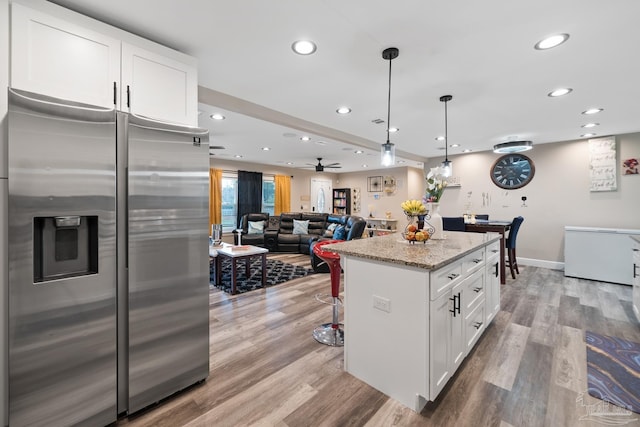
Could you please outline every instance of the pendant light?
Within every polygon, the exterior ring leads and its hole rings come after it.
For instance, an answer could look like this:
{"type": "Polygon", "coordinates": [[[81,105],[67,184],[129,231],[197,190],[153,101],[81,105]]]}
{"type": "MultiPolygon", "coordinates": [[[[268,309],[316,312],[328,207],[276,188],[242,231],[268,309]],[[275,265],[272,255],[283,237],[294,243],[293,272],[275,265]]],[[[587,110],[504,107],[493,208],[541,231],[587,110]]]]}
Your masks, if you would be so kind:
{"type": "Polygon", "coordinates": [[[390,142],[389,134],[390,132],[390,110],[391,88],[391,63],[393,59],[397,58],[399,54],[399,50],[394,47],[385,49],[382,53],[382,58],[389,61],[389,76],[388,95],[387,136],[386,143],[382,144],[381,149],[381,166],[391,166],[395,164],[395,145],[390,142]]]}
{"type": "Polygon", "coordinates": [[[442,163],[441,166],[443,170],[442,175],[447,178],[452,176],[452,162],[448,158],[448,122],[447,107],[447,103],[452,100],[452,95],[445,95],[440,97],[440,101],[445,103],[445,139],[444,137],[445,143],[445,159],[442,163]]]}

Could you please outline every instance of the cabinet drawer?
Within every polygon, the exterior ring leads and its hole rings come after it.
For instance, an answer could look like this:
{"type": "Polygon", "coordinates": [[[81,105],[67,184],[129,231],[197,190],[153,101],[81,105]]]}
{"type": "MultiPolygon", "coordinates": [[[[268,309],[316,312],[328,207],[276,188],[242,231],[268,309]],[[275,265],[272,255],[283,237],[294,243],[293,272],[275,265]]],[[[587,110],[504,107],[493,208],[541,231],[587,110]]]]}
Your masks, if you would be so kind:
{"type": "Polygon", "coordinates": [[[466,353],[468,353],[475,344],[484,331],[486,325],[485,322],[485,305],[481,304],[475,308],[475,309],[465,320],[464,328],[466,347],[467,345],[466,353]]]}
{"type": "Polygon", "coordinates": [[[462,309],[466,319],[472,311],[480,304],[484,304],[486,294],[484,270],[479,270],[464,280],[462,295],[462,309]]]}
{"type": "Polygon", "coordinates": [[[470,272],[484,265],[485,259],[485,253],[484,248],[480,248],[482,249],[477,250],[470,254],[464,257],[463,262],[463,274],[470,272]]]}
{"type": "Polygon", "coordinates": [[[430,296],[431,300],[435,300],[444,293],[448,291],[450,288],[461,280],[462,270],[462,262],[458,261],[430,273],[430,296]]]}

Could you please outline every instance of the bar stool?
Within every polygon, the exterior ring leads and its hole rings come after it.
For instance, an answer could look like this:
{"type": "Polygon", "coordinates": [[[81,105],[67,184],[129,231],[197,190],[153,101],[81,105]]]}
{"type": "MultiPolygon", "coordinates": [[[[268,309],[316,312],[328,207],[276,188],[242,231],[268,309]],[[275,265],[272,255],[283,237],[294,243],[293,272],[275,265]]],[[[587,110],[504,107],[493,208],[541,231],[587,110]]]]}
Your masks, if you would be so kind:
{"type": "Polygon", "coordinates": [[[340,243],[340,240],[317,241],[313,248],[314,254],[326,262],[329,267],[331,280],[331,302],[324,299],[328,295],[324,294],[318,294],[315,296],[318,301],[333,306],[333,314],[332,323],[323,324],[315,328],[313,332],[313,337],[320,343],[331,346],[344,346],[344,333],[343,324],[338,323],[338,307],[342,302],[339,297],[340,281],[341,270],[339,254],[332,252],[323,250],[321,246],[334,243],[340,243]]]}

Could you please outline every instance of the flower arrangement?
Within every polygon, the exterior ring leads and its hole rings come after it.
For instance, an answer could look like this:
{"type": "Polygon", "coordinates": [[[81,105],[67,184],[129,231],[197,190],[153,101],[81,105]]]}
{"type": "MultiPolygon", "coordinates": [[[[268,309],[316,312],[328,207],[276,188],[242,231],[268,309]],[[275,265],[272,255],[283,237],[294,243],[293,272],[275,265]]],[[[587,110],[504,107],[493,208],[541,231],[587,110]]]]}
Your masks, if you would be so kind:
{"type": "Polygon", "coordinates": [[[406,215],[409,216],[425,215],[428,211],[427,209],[421,201],[413,199],[414,200],[407,200],[401,203],[401,207],[406,215]]]}
{"type": "Polygon", "coordinates": [[[426,180],[427,184],[427,188],[425,198],[426,203],[438,203],[442,196],[447,185],[446,179],[443,175],[444,170],[440,167],[430,168],[430,171],[427,175],[426,180]]]}

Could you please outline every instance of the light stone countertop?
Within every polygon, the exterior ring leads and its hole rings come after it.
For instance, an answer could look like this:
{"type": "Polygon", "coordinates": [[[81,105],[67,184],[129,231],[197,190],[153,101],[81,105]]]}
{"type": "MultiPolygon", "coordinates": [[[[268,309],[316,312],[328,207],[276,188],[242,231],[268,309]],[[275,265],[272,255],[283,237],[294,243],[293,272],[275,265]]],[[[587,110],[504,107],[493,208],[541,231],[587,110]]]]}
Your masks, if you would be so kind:
{"type": "Polygon", "coordinates": [[[432,270],[438,269],[482,247],[499,240],[501,236],[497,233],[472,233],[447,231],[443,240],[430,240],[425,243],[418,242],[411,244],[403,239],[400,233],[393,234],[324,245],[323,249],[340,254],[373,260],[417,267],[432,270]]]}

